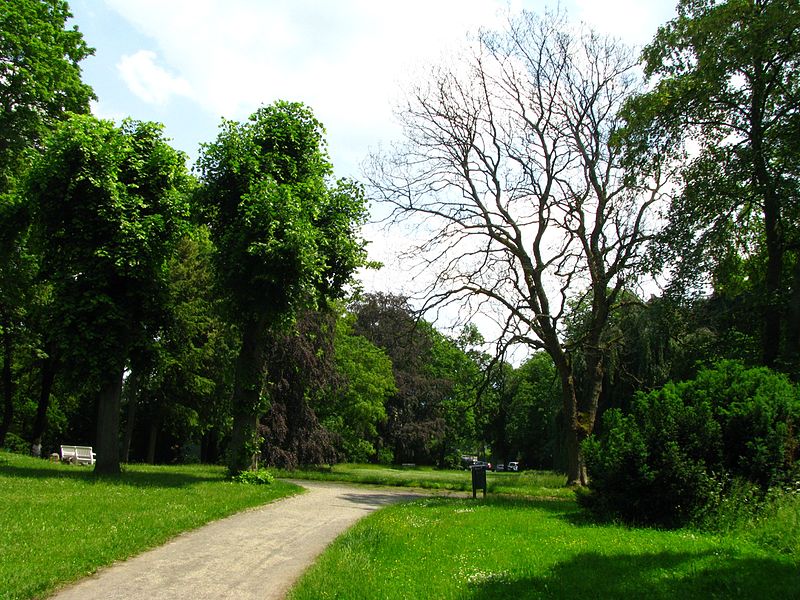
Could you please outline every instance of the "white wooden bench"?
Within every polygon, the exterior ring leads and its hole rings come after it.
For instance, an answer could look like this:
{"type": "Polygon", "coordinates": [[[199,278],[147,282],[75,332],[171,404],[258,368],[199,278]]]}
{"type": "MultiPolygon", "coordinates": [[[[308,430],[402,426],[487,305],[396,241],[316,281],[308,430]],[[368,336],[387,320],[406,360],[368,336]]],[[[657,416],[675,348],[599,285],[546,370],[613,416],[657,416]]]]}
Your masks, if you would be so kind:
{"type": "Polygon", "coordinates": [[[95,462],[96,454],[92,451],[92,447],[88,446],[81,446],[61,445],[61,460],[67,462],[73,462],[79,464],[84,464],[93,465],[95,462]]]}

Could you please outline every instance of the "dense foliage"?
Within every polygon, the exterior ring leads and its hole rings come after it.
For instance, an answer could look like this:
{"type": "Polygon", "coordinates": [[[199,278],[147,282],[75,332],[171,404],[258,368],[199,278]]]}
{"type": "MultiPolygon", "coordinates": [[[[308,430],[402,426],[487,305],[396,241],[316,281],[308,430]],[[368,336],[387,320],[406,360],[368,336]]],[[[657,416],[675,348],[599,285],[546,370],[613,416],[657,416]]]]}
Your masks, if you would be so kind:
{"type": "Polygon", "coordinates": [[[585,505],[598,513],[632,522],[679,525],[700,517],[742,480],[749,482],[765,493],[771,488],[791,483],[800,473],[800,391],[784,376],[763,368],[746,369],[739,363],[726,361],[699,372],[695,379],[679,383],[669,383],[662,388],[638,395],[627,415],[615,408],[606,412],[603,419],[603,433],[588,440],[585,445],[592,478],[589,493],[579,496],[585,505]]]}
{"type": "Polygon", "coordinates": [[[200,165],[202,187],[199,194],[216,248],[218,287],[228,305],[229,317],[241,328],[242,340],[236,366],[233,395],[233,430],[227,463],[233,474],[250,466],[257,448],[257,423],[266,401],[263,393],[266,350],[293,322],[302,309],[313,308],[343,296],[355,270],[365,262],[364,243],[357,232],[365,217],[365,198],[359,185],[348,181],[328,182],[333,170],[326,153],[323,128],[310,109],[299,103],[277,102],[256,111],[246,123],[225,121],[216,141],[205,146],[200,165]]]}

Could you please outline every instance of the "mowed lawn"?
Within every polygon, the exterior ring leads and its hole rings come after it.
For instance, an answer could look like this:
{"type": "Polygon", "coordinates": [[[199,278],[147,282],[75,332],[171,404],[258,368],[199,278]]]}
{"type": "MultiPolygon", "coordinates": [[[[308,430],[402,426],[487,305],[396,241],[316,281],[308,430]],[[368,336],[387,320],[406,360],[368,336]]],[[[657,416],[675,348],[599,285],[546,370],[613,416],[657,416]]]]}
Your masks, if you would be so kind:
{"type": "Polygon", "coordinates": [[[62,585],[92,573],[98,568],[163,543],[180,532],[195,528],[205,523],[298,492],[299,488],[283,481],[270,485],[247,485],[226,481],[223,467],[197,465],[160,467],[129,464],[120,477],[97,478],[90,468],[49,463],[43,460],[0,452],[0,599],[22,599],[43,596],[62,585]]]}
{"type": "MultiPolygon", "coordinates": [[[[557,474],[531,473],[490,473],[490,489],[504,491],[503,495],[490,491],[489,498],[437,497],[394,506],[370,515],[338,539],[298,583],[292,593],[293,600],[325,598],[475,598],[643,598],[651,600],[678,598],[800,598],[800,553],[793,533],[799,531],[800,502],[787,503],[777,520],[767,520],[758,537],[734,532],[724,536],[690,530],[668,531],[591,523],[562,492],[557,474]],[[787,544],[770,546],[765,540],[789,540],[787,544]]],[[[119,478],[96,478],[89,468],[67,466],[0,452],[0,599],[41,597],[101,566],[160,544],[180,532],[227,515],[298,491],[283,481],[265,487],[226,482],[222,468],[196,465],[169,467],[129,466],[119,478]]],[[[324,472],[318,477],[380,483],[464,490],[469,473],[343,465],[324,472]]]]}
{"type": "Polygon", "coordinates": [[[484,500],[437,498],[388,508],[364,519],[335,542],[297,584],[289,598],[295,600],[328,598],[389,599],[427,598],[436,599],[510,599],[525,598],[685,600],[719,598],[766,599],[800,598],[800,561],[797,556],[782,555],[735,535],[724,537],[690,530],[668,531],[593,524],[582,516],[573,501],[500,498],[484,500]]]}
{"type": "MultiPolygon", "coordinates": [[[[278,471],[278,475],[298,479],[338,481],[377,485],[413,487],[424,489],[439,490],[471,491],[472,487],[470,470],[442,470],[431,467],[406,467],[363,464],[338,464],[328,468],[291,471],[278,471]]],[[[573,491],[564,487],[565,475],[550,471],[526,471],[522,472],[487,472],[487,487],[489,492],[523,496],[554,497],[569,499],[574,497],[573,491]]]]}

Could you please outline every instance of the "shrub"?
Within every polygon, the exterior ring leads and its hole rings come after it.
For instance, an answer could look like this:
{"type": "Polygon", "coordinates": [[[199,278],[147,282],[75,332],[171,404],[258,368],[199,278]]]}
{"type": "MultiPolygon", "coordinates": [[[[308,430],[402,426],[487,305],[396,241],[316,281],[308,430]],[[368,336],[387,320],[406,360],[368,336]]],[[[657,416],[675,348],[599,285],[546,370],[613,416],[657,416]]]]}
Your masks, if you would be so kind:
{"type": "Polygon", "coordinates": [[[275,478],[273,474],[266,470],[245,470],[247,471],[242,471],[232,477],[233,481],[249,484],[269,484],[273,483],[275,478]]]}
{"type": "Polygon", "coordinates": [[[18,435],[9,431],[6,435],[4,446],[10,452],[21,454],[30,454],[30,443],[28,442],[18,435]]]}
{"type": "Polygon", "coordinates": [[[590,479],[589,492],[579,495],[579,502],[597,514],[630,522],[677,526],[692,520],[714,520],[714,511],[730,511],[736,502],[725,502],[732,495],[756,499],[770,488],[788,481],[796,468],[798,447],[797,426],[800,422],[800,402],[797,391],[785,377],[763,368],[746,369],[739,363],[724,361],[714,367],[700,372],[695,380],[665,386],[646,394],[638,393],[628,415],[616,410],[608,410],[602,420],[601,434],[587,439],[584,448],[590,479]]]}
{"type": "Polygon", "coordinates": [[[683,400],[688,404],[708,402],[712,409],[714,418],[722,427],[724,442],[724,468],[734,475],[741,476],[759,485],[764,489],[786,483],[798,458],[800,415],[800,399],[798,392],[785,375],[774,372],[764,367],[747,369],[737,361],[723,361],[714,368],[701,371],[695,380],[684,383],[683,400]]]}
{"type": "Polygon", "coordinates": [[[385,465],[389,465],[393,464],[394,460],[394,456],[393,451],[389,448],[382,448],[378,450],[377,456],[378,464],[385,465]]]}
{"type": "Polygon", "coordinates": [[[658,524],[670,526],[682,523],[710,500],[715,485],[706,468],[707,462],[719,463],[721,455],[721,433],[718,425],[711,417],[710,407],[706,404],[695,407],[683,405],[677,386],[668,385],[656,393],[635,398],[630,415],[625,415],[617,408],[604,413],[601,436],[589,438],[584,446],[590,477],[590,493],[579,496],[579,502],[597,514],[610,518],[620,518],[626,522],[658,524]]]}

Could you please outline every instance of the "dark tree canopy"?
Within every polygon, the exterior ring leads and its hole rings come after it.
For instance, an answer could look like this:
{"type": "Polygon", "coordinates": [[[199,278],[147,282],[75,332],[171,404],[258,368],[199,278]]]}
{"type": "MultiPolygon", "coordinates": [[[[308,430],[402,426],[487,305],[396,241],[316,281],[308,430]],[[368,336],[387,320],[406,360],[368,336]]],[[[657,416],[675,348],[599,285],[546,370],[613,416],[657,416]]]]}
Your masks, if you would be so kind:
{"type": "Polygon", "coordinates": [[[669,216],[671,223],[659,246],[662,264],[674,275],[678,291],[711,281],[719,294],[730,296],[742,291],[752,292],[755,311],[761,315],[762,361],[771,366],[796,360],[800,347],[800,303],[796,303],[800,281],[800,155],[797,142],[800,129],[800,7],[795,0],[729,0],[725,2],[684,0],[678,4],[679,17],[662,26],[644,53],[646,73],[656,80],[652,91],[632,99],[627,110],[629,143],[639,156],[652,156],[655,151],[670,151],[685,163],[683,189],[673,200],[669,216]]]}

